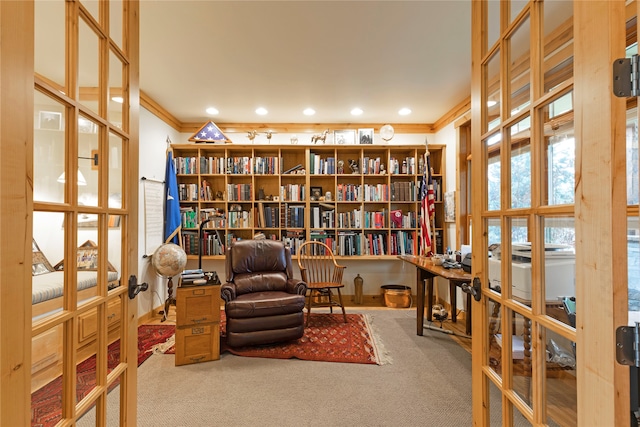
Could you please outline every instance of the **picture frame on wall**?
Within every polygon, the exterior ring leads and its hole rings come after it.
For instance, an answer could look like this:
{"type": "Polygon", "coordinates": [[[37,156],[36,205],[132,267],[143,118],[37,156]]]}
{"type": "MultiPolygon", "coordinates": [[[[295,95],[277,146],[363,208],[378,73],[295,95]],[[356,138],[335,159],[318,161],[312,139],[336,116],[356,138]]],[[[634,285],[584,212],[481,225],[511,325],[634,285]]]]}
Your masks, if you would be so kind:
{"type": "Polygon", "coordinates": [[[334,130],[334,143],[336,144],[345,145],[354,144],[356,139],[356,130],[334,130]]]}
{"type": "Polygon", "coordinates": [[[46,111],[39,111],[39,119],[38,121],[39,129],[50,130],[62,130],[62,113],[58,112],[46,111]]]}
{"type": "Polygon", "coordinates": [[[455,191],[444,192],[444,222],[455,222],[456,215],[455,212],[455,191]]]}
{"type": "Polygon", "coordinates": [[[373,144],[374,133],[374,129],[372,128],[366,128],[362,129],[358,129],[358,138],[359,144],[373,144]]]}

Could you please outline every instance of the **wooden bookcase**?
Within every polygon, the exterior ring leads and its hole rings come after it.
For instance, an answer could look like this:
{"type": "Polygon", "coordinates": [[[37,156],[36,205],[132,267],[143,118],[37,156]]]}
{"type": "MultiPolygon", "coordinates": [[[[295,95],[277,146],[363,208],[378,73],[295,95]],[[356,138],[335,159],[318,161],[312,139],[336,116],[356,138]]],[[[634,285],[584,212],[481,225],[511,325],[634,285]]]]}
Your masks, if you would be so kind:
{"type": "MultiPolygon", "coordinates": [[[[235,239],[248,239],[261,232],[268,238],[285,241],[291,246],[294,256],[301,242],[312,239],[323,241],[333,247],[337,256],[364,259],[393,258],[400,253],[414,253],[418,252],[420,202],[419,192],[425,149],[424,145],[318,145],[308,146],[286,145],[173,144],[183,221],[183,245],[190,259],[198,257],[198,225],[206,218],[215,218],[204,227],[205,242],[203,259],[223,259],[223,247],[235,239]],[[349,166],[357,161],[357,171],[349,166]]],[[[445,145],[429,145],[430,160],[436,197],[436,211],[433,233],[438,244],[437,253],[443,253],[446,229],[444,225],[445,145]]]]}

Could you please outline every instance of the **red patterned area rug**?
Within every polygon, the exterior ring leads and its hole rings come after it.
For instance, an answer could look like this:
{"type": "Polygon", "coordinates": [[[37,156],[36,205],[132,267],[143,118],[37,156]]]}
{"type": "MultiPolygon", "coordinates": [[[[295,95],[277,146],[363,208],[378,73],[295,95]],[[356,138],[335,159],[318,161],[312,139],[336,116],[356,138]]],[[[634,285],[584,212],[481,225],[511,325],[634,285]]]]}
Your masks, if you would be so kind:
{"type": "MultiPolygon", "coordinates": [[[[47,427],[56,425],[61,418],[62,398],[62,376],[58,378],[31,394],[31,405],[32,427],[47,427]]],[[[138,367],[153,354],[152,348],[159,343],[163,343],[174,335],[175,329],[174,325],[141,325],[138,329],[138,367]]],[[[96,369],[95,355],[77,365],[77,401],[81,400],[95,387],[96,381],[95,375],[96,369]]],[[[109,371],[119,364],[120,358],[120,344],[119,340],[109,345],[107,362],[109,371]]],[[[120,381],[116,381],[111,388],[115,387],[120,381]]]]}
{"type": "MultiPolygon", "coordinates": [[[[221,311],[221,352],[227,352],[240,356],[285,359],[295,358],[303,360],[348,363],[371,364],[384,364],[390,362],[384,356],[379,340],[374,335],[368,317],[362,314],[347,314],[347,322],[345,324],[341,313],[337,314],[312,313],[310,320],[303,337],[297,340],[278,344],[236,348],[231,348],[225,345],[225,323],[224,311],[221,311]]],[[[175,348],[171,347],[166,353],[173,353],[175,348]]]]}

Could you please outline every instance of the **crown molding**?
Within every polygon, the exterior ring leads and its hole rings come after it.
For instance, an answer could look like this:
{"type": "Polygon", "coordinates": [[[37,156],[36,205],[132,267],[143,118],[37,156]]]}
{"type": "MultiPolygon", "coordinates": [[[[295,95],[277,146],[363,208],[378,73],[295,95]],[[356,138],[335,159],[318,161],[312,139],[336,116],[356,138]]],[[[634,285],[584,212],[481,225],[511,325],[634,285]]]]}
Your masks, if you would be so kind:
{"type": "MultiPolygon", "coordinates": [[[[367,128],[372,128],[377,132],[384,124],[391,124],[397,133],[413,134],[418,133],[435,133],[449,124],[465,113],[470,110],[470,97],[457,105],[434,124],[408,123],[223,123],[215,122],[218,127],[225,132],[232,132],[269,131],[283,133],[291,133],[320,132],[327,129],[333,130],[367,128]]],[[[202,127],[202,123],[194,123],[182,122],[172,115],[143,91],[140,90],[140,105],[149,111],[177,131],[183,133],[194,133],[202,127]]]]}

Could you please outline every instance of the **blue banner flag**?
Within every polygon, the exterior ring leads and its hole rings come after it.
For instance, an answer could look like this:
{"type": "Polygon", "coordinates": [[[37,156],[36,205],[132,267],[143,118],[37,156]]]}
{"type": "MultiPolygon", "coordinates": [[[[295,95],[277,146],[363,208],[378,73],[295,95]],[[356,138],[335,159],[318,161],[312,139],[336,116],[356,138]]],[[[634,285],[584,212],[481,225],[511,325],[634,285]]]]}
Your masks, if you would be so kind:
{"type": "Polygon", "coordinates": [[[173,161],[172,150],[167,153],[167,159],[165,175],[165,191],[166,195],[165,212],[165,222],[164,235],[165,243],[174,243],[181,246],[179,235],[181,228],[181,217],[179,201],[177,179],[175,166],[173,161]]]}

